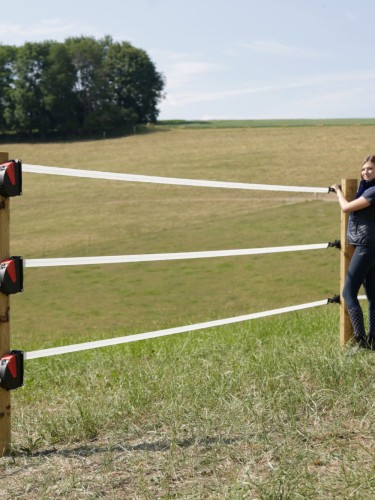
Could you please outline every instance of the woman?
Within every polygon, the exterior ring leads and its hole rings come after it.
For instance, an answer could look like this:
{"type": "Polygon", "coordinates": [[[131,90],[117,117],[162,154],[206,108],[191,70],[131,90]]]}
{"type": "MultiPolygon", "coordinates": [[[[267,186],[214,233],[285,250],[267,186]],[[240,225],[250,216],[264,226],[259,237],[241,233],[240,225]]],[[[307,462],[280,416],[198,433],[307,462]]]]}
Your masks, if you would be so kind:
{"type": "Polygon", "coordinates": [[[356,247],[350,263],[342,296],[345,300],[348,312],[353,328],[355,342],[362,347],[375,349],[375,155],[365,158],[361,168],[361,180],[355,200],[348,202],[337,183],[330,188],[336,192],[340,206],[343,212],[350,212],[347,233],[347,242],[356,247]],[[364,285],[369,305],[369,331],[367,337],[365,331],[363,313],[357,297],[361,285],[364,285]]]}

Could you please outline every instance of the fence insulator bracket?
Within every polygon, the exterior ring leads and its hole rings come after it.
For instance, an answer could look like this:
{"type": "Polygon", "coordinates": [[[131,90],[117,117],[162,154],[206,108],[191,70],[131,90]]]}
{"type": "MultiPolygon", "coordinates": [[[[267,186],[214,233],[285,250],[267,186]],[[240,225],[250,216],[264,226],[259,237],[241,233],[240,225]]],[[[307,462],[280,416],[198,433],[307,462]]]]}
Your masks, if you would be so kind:
{"type": "MultiPolygon", "coordinates": [[[[334,188],[330,187],[328,187],[328,193],[332,192],[336,192],[334,188]]],[[[340,185],[338,185],[338,186],[341,191],[342,186],[340,185]]]]}
{"type": "Polygon", "coordinates": [[[7,354],[6,354],[0,358],[0,388],[7,390],[12,390],[22,386],[23,385],[24,371],[24,356],[23,351],[14,350],[7,354]]]}
{"type": "Polygon", "coordinates": [[[332,242],[329,242],[328,244],[328,248],[330,247],[334,247],[338,249],[341,249],[341,242],[340,240],[336,240],[332,242]]]}
{"type": "Polygon", "coordinates": [[[332,297],[327,299],[327,303],[336,303],[340,304],[341,303],[340,296],[341,295],[336,295],[332,297]]]}

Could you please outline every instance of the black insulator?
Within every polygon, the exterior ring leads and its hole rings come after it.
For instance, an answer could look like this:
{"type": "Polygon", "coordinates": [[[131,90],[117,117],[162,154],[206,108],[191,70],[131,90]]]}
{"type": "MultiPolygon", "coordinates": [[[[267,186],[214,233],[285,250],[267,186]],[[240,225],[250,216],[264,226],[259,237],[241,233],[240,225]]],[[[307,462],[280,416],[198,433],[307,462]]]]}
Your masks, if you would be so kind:
{"type": "Polygon", "coordinates": [[[340,302],[340,295],[336,295],[332,297],[327,299],[327,303],[336,303],[340,304],[341,300],[340,302]]]}

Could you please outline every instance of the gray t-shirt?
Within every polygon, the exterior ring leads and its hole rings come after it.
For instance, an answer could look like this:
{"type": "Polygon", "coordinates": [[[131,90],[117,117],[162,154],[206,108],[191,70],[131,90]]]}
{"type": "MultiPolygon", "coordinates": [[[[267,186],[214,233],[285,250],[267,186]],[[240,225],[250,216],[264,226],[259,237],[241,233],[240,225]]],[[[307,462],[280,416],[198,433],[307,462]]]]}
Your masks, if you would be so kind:
{"type": "Polygon", "coordinates": [[[364,191],[362,196],[371,203],[369,207],[350,213],[349,218],[347,234],[347,240],[349,244],[356,245],[375,246],[375,187],[371,187],[364,191]]]}

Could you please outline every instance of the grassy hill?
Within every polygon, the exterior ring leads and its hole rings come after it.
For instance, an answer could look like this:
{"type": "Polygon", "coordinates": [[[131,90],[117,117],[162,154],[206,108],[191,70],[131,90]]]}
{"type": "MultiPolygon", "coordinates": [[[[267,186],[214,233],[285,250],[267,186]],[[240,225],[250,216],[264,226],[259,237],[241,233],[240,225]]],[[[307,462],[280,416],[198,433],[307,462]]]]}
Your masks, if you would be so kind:
{"type": "MultiPolygon", "coordinates": [[[[226,498],[371,497],[375,483],[373,472],[373,353],[365,352],[350,356],[338,348],[338,307],[327,307],[248,322],[244,324],[53,358],[26,362],[25,387],[12,393],[14,456],[0,462],[0,485],[9,497],[46,498],[54,496],[128,498],[226,498]]],[[[24,196],[11,202],[11,253],[26,258],[192,251],[319,243],[339,238],[339,210],[334,196],[161,186],[24,174],[24,196]]],[[[25,351],[182,325],[322,299],[338,293],[338,251],[331,249],[290,254],[158,263],[25,270],[25,293],[12,297],[12,347],[25,351]]],[[[343,178],[357,177],[362,158],[373,151],[374,124],[249,127],[195,128],[163,124],[131,137],[94,141],[27,144],[2,144],[0,148],[25,163],[153,175],[259,183],[325,187],[343,178]]]]}
{"type": "MultiPolygon", "coordinates": [[[[181,187],[66,178],[25,173],[24,196],[12,202],[11,252],[25,258],[195,251],[329,242],[339,237],[339,212],[333,196],[181,187]]],[[[26,349],[46,347],[58,341],[64,342],[92,337],[113,335],[113,329],[129,333],[192,322],[197,322],[325,298],[338,292],[337,252],[329,250],[301,254],[207,260],[60,269],[29,269],[25,277],[25,293],[13,301],[14,342],[26,349]],[[270,291],[268,275],[276,285],[270,291]]],[[[9,146],[9,154],[22,158],[25,163],[94,169],[141,174],[235,181],[325,187],[344,176],[356,174],[358,162],[372,141],[372,127],[296,128],[192,130],[158,128],[152,133],[120,139],[74,143],[22,144],[9,146]]]]}

